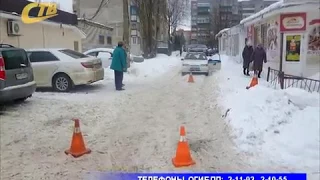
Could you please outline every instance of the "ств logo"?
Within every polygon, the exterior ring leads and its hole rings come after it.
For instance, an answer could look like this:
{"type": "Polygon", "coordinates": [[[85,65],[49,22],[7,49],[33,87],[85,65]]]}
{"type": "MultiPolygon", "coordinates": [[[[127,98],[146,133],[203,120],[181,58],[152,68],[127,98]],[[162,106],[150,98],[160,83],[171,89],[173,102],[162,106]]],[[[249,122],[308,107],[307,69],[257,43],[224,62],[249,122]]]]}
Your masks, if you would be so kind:
{"type": "Polygon", "coordinates": [[[51,18],[58,15],[57,12],[57,4],[55,3],[31,3],[27,5],[26,5],[23,10],[21,15],[22,21],[23,22],[27,24],[30,24],[40,22],[49,18],[51,18]],[[30,10],[34,9],[32,8],[40,8],[38,13],[37,17],[31,17],[29,16],[30,10]]]}

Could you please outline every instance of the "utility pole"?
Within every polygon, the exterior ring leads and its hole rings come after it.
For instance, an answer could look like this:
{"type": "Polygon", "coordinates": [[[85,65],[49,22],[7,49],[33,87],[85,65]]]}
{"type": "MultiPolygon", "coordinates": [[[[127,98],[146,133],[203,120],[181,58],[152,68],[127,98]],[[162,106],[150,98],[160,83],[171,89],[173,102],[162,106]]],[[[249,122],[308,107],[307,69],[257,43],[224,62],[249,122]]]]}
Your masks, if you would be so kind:
{"type": "Polygon", "coordinates": [[[126,47],[127,55],[127,59],[128,69],[130,66],[130,36],[130,32],[129,15],[129,10],[128,12],[129,6],[129,0],[123,0],[123,40],[127,48],[126,47]]]}

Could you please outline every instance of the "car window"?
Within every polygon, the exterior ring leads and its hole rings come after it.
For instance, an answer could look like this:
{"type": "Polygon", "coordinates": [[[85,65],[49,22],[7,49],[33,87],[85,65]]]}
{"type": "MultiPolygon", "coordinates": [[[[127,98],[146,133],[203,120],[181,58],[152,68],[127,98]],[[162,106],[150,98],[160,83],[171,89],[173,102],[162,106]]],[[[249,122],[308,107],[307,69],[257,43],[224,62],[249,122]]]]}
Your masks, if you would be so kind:
{"type": "Polygon", "coordinates": [[[99,52],[91,52],[86,55],[95,56],[96,57],[98,53],[99,52]]]}
{"type": "Polygon", "coordinates": [[[15,69],[21,68],[28,67],[30,66],[27,54],[24,50],[20,49],[13,49],[11,50],[6,50],[2,51],[2,56],[4,60],[5,64],[5,68],[6,70],[15,69]]]}
{"type": "Polygon", "coordinates": [[[207,48],[207,46],[205,45],[199,45],[196,47],[201,48],[207,48]]]}
{"type": "Polygon", "coordinates": [[[97,57],[111,58],[112,57],[112,53],[108,52],[99,52],[97,57]]]}
{"type": "Polygon", "coordinates": [[[64,50],[59,50],[59,52],[60,52],[75,59],[85,58],[90,57],[86,55],[79,52],[68,49],[62,49],[64,50]]]}
{"type": "Polygon", "coordinates": [[[196,53],[192,54],[194,53],[190,53],[186,55],[184,59],[189,60],[187,59],[192,60],[207,60],[206,56],[203,54],[194,54],[196,53]]]}
{"type": "Polygon", "coordinates": [[[59,59],[50,52],[46,51],[36,51],[32,52],[28,52],[28,55],[31,62],[42,62],[55,61],[59,61],[59,59]]]}

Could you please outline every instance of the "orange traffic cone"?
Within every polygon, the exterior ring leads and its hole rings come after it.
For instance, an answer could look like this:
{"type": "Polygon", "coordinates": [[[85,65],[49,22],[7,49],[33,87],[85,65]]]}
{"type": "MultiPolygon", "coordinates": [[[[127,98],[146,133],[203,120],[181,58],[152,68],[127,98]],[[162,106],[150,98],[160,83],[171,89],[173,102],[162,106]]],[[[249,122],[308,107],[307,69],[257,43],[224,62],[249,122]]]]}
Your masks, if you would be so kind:
{"type": "Polygon", "coordinates": [[[246,89],[248,89],[257,85],[258,83],[258,79],[256,74],[254,74],[254,75],[249,86],[246,87],[246,89]]]}
{"type": "Polygon", "coordinates": [[[190,83],[194,83],[194,79],[192,73],[189,74],[188,82],[190,83]]]}
{"type": "Polygon", "coordinates": [[[177,149],[176,152],[176,158],[175,156],[172,160],[173,165],[176,167],[180,167],[194,165],[195,163],[192,158],[191,155],[188,143],[187,142],[185,137],[186,135],[185,128],[186,127],[182,126],[180,128],[180,140],[178,143],[177,149]]]}
{"type": "Polygon", "coordinates": [[[74,119],[75,124],[74,128],[74,132],[73,135],[70,149],[65,151],[65,152],[67,155],[71,154],[72,156],[76,158],[82,156],[82,155],[91,153],[91,150],[86,148],[84,142],[83,137],[81,132],[80,127],[79,119],[74,119]]]}

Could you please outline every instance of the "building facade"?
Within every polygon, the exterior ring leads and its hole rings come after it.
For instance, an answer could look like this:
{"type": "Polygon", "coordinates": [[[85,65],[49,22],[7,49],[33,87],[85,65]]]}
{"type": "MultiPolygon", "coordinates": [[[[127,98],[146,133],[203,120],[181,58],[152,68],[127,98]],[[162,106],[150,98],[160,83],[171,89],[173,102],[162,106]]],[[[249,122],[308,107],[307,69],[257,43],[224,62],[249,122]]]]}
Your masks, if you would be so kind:
{"type": "Polygon", "coordinates": [[[96,22],[84,19],[85,18],[78,18],[78,28],[82,30],[86,35],[87,37],[84,39],[82,39],[82,48],[83,52],[95,48],[112,48],[112,38],[113,28],[96,22]],[[100,34],[98,38],[96,38],[96,34],[100,34]]]}
{"type": "Polygon", "coordinates": [[[138,12],[138,8],[136,4],[132,1],[130,1],[130,8],[129,12],[130,16],[130,49],[131,53],[136,55],[140,55],[142,54],[141,49],[141,44],[140,25],[140,20],[138,12]]]}
{"type": "Polygon", "coordinates": [[[238,0],[212,0],[214,1],[213,6],[214,21],[217,23],[215,25],[218,29],[217,28],[216,33],[218,33],[217,31],[219,31],[225,28],[228,28],[234,26],[240,22],[241,20],[240,8],[238,0]]]}
{"type": "Polygon", "coordinates": [[[210,36],[212,32],[212,0],[194,0],[192,1],[191,2],[191,37],[190,42],[193,43],[208,44],[208,39],[210,39],[210,36]]]}
{"type": "MultiPolygon", "coordinates": [[[[75,13],[80,18],[110,27],[114,28],[111,35],[112,37],[112,47],[116,46],[118,41],[123,41],[123,10],[122,1],[118,0],[107,0],[103,1],[99,0],[93,0],[89,1],[85,0],[73,0],[73,9],[75,13]]],[[[109,37],[109,31],[106,35],[103,31],[98,31],[90,35],[91,40],[86,41],[93,41],[94,38],[97,43],[102,36],[109,37]]],[[[99,47],[99,42],[95,45],[99,47]]]]}
{"type": "MultiPolygon", "coordinates": [[[[76,15],[66,12],[58,10],[58,15],[54,17],[47,20],[32,24],[24,24],[21,20],[21,14],[23,7],[32,2],[24,0],[1,0],[0,13],[0,43],[9,44],[14,46],[23,48],[27,49],[36,48],[66,48],[75,50],[81,52],[82,50],[82,39],[86,37],[84,32],[77,28],[77,19],[76,15]]],[[[31,16],[36,17],[38,12],[31,12],[31,16]]]]}
{"type": "Polygon", "coordinates": [[[249,17],[249,16],[258,12],[272,4],[276,2],[278,2],[278,0],[251,0],[247,1],[243,1],[239,2],[241,18],[243,19],[249,17]]]}

